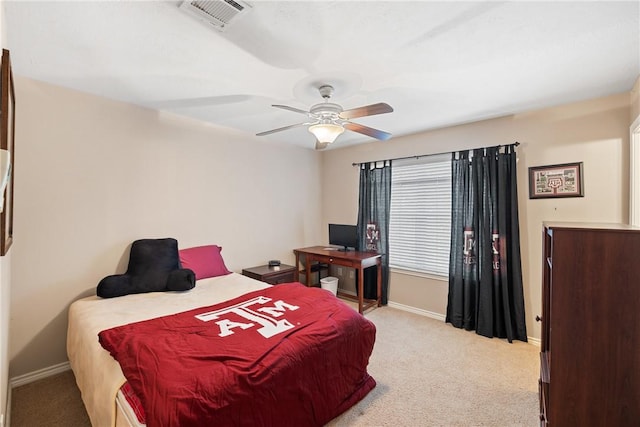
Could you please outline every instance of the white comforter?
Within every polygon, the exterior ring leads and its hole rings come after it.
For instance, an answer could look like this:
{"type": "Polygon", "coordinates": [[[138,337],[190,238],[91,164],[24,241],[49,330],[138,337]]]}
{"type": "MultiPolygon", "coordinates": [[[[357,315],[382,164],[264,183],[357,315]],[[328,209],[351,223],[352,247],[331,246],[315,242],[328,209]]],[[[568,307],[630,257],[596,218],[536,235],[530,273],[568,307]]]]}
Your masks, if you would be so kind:
{"type": "Polygon", "coordinates": [[[104,299],[95,296],[77,300],[70,306],[67,342],[67,354],[92,425],[97,427],[114,426],[116,418],[116,395],[119,389],[126,380],[118,364],[98,342],[98,332],[117,326],[210,305],[225,301],[255,290],[266,288],[271,285],[234,273],[224,276],[197,281],[194,289],[184,292],[159,292],[104,299]]]}

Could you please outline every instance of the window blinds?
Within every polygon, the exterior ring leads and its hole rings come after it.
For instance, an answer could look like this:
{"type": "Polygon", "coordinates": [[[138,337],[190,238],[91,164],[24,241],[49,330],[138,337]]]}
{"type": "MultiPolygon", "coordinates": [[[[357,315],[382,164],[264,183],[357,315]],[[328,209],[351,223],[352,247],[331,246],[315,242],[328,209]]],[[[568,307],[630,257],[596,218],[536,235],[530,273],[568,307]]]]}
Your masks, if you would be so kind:
{"type": "Polygon", "coordinates": [[[451,165],[450,154],[416,159],[397,161],[393,162],[389,238],[389,262],[391,267],[441,276],[448,276],[449,262],[451,207],[451,165]]]}

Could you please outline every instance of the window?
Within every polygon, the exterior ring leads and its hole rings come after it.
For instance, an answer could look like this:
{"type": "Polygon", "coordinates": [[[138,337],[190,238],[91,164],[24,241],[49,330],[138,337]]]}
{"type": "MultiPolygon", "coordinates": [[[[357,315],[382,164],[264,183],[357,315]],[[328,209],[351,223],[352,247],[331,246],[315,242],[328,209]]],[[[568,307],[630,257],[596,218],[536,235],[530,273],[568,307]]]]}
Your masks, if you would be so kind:
{"type": "Polygon", "coordinates": [[[393,268],[441,276],[448,276],[449,265],[451,206],[451,154],[423,157],[416,159],[394,161],[392,172],[391,200],[389,234],[389,264],[393,268]]]}

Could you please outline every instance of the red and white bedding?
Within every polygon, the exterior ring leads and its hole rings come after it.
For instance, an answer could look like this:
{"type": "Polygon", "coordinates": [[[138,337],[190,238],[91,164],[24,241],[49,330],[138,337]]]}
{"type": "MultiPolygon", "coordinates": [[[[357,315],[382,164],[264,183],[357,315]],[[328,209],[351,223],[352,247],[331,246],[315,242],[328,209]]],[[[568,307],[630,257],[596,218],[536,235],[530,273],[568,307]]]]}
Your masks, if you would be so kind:
{"type": "Polygon", "coordinates": [[[124,382],[126,383],[121,387],[116,396],[116,403],[119,415],[123,417],[128,423],[121,423],[128,427],[142,427],[146,426],[146,416],[142,404],[128,382],[124,382]]]}
{"type": "Polygon", "coordinates": [[[192,291],[181,293],[155,293],[104,300],[92,297],[73,303],[71,309],[67,352],[93,426],[115,426],[115,395],[127,379],[143,404],[149,426],[181,425],[321,425],[343,412],[367,394],[375,385],[366,368],[375,338],[375,328],[370,322],[326,291],[295,284],[272,286],[235,274],[199,281],[192,291]],[[102,330],[101,340],[120,362],[116,363],[96,340],[102,330]],[[173,333],[178,330],[186,331],[192,342],[173,333]],[[135,323],[161,316],[168,317],[135,323]]]}
{"type": "Polygon", "coordinates": [[[375,338],[375,326],[324,290],[291,283],[256,291],[226,302],[181,313],[113,328],[99,333],[100,342],[119,363],[130,385],[142,402],[148,426],[259,425],[321,426],[361,399],[376,384],[365,371],[375,338]]]}

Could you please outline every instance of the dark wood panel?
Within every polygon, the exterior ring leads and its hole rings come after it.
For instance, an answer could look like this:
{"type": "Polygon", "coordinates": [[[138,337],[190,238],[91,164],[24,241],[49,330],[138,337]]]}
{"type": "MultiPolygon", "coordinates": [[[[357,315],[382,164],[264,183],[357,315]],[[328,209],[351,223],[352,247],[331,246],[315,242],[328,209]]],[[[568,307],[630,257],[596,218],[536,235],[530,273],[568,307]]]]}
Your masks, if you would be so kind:
{"type": "Polygon", "coordinates": [[[295,281],[295,274],[296,268],[293,266],[281,264],[280,266],[272,267],[265,265],[244,269],[243,268],[242,274],[249,277],[271,284],[289,283],[295,281]]]}
{"type": "Polygon", "coordinates": [[[590,226],[586,228],[562,225],[557,227],[549,226],[544,234],[542,324],[541,390],[548,377],[548,388],[546,394],[541,391],[541,399],[546,399],[546,420],[550,426],[578,425],[583,426],[639,426],[640,422],[640,265],[637,258],[640,253],[640,230],[626,226],[607,228],[590,226]],[[547,372],[542,371],[547,360],[547,372]]]}

